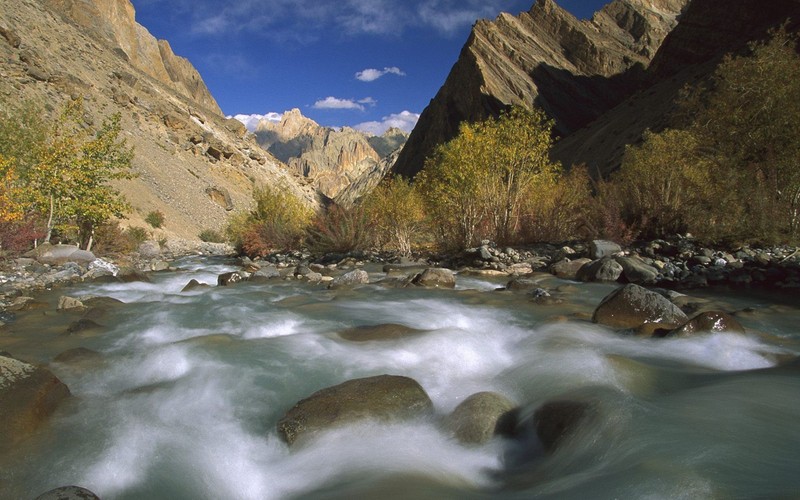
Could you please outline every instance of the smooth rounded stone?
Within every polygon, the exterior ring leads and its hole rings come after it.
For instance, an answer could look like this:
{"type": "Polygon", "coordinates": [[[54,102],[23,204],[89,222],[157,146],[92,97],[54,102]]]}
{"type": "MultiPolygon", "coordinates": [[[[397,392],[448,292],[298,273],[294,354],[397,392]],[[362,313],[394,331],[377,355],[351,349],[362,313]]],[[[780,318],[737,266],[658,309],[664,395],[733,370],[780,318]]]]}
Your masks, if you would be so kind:
{"type": "Polygon", "coordinates": [[[99,324],[93,320],[88,318],[83,318],[78,320],[71,323],[62,335],[74,335],[80,333],[104,328],[104,326],[99,324]]]}
{"type": "Polygon", "coordinates": [[[430,288],[454,288],[456,283],[454,271],[443,268],[428,268],[414,277],[412,281],[412,284],[423,287],[430,288]]]}
{"type": "Polygon", "coordinates": [[[589,253],[590,257],[595,260],[601,259],[605,257],[612,257],[622,252],[622,249],[620,245],[614,242],[606,240],[594,240],[590,242],[589,253]]]}
{"type": "Polygon", "coordinates": [[[210,285],[206,284],[207,283],[202,283],[195,279],[191,279],[182,289],[181,292],[187,292],[194,291],[202,289],[210,288],[210,285]]]}
{"type": "Polygon", "coordinates": [[[577,430],[582,422],[588,415],[593,406],[589,403],[584,401],[556,400],[544,404],[534,412],[534,424],[537,434],[547,453],[553,453],[564,440],[577,430]]]}
{"type": "Polygon", "coordinates": [[[481,392],[472,395],[457,406],[451,414],[446,417],[443,425],[463,444],[474,444],[478,445],[486,443],[496,435],[507,435],[511,433],[516,425],[516,406],[511,400],[500,394],[492,392],[481,392]]]}
{"type": "Polygon", "coordinates": [[[96,351],[82,347],[70,349],[59,354],[52,360],[55,362],[67,364],[75,363],[79,363],[87,361],[92,361],[100,359],[102,355],[96,351]]]}
{"type": "Polygon", "coordinates": [[[659,274],[659,270],[652,266],[647,264],[641,259],[637,257],[633,257],[617,256],[614,260],[622,266],[624,279],[630,283],[655,283],[659,274]]]}
{"type": "Polygon", "coordinates": [[[261,282],[280,278],[281,274],[275,265],[270,264],[262,267],[251,274],[249,281],[257,282],[261,282]]]}
{"type": "Polygon", "coordinates": [[[217,281],[217,286],[230,286],[245,280],[244,276],[238,272],[229,272],[218,276],[217,281]]]}
{"type": "Polygon", "coordinates": [[[616,290],[604,298],[594,312],[591,321],[615,328],[636,328],[645,323],[663,323],[676,327],[688,321],[688,317],[677,306],[661,295],[635,284],[629,284],[616,290]]]}
{"type": "Polygon", "coordinates": [[[79,299],[67,296],[61,296],[58,301],[57,308],[58,311],[68,311],[70,312],[83,311],[87,309],[86,305],[81,301],[79,299]]]}
{"type": "Polygon", "coordinates": [[[304,274],[304,279],[312,283],[317,283],[322,282],[324,277],[321,273],[315,272],[311,272],[305,275],[304,274]]]}
{"type": "Polygon", "coordinates": [[[38,427],[56,408],[61,401],[70,395],[69,389],[49,371],[11,357],[0,355],[0,423],[0,452],[12,446],[16,442],[23,439],[38,427]]]}
{"type": "Polygon", "coordinates": [[[380,324],[378,325],[367,325],[354,327],[338,332],[338,335],[345,340],[356,342],[395,340],[419,335],[427,331],[421,330],[398,324],[380,324]]]}
{"type": "Polygon", "coordinates": [[[329,283],[328,288],[333,289],[348,287],[369,283],[369,274],[365,271],[361,269],[357,269],[348,272],[340,276],[336,277],[329,283]]]}
{"type": "Polygon", "coordinates": [[[58,266],[71,262],[82,264],[89,264],[98,258],[92,253],[81,249],[73,245],[51,245],[46,243],[41,245],[26,255],[33,257],[40,263],[58,266]]]}
{"type": "Polygon", "coordinates": [[[35,500],[101,500],[98,496],[89,490],[78,486],[66,486],[53,489],[35,498],[35,500]]]}
{"type": "Polygon", "coordinates": [[[731,315],[727,313],[719,311],[707,311],[700,313],[678,328],[665,333],[664,337],[689,337],[697,334],[706,333],[716,333],[727,332],[745,334],[745,328],[731,315]]]}
{"type": "Polygon", "coordinates": [[[580,259],[572,260],[564,259],[552,265],[550,269],[551,273],[559,278],[567,280],[577,280],[577,275],[580,269],[585,265],[593,261],[587,258],[582,258],[580,259]]]}
{"type": "Polygon", "coordinates": [[[161,272],[169,270],[170,266],[168,262],[161,260],[157,260],[150,263],[150,270],[154,272],[161,272]]]}
{"type": "Polygon", "coordinates": [[[557,297],[553,297],[550,292],[545,289],[541,288],[537,288],[531,291],[532,301],[539,305],[555,305],[562,304],[563,300],[557,297]]]}
{"type": "Polygon", "coordinates": [[[622,274],[623,270],[622,266],[614,260],[610,258],[604,258],[596,260],[584,265],[578,272],[576,276],[579,281],[588,282],[612,282],[617,281],[622,274]]]}
{"type": "Polygon", "coordinates": [[[528,278],[515,278],[506,283],[506,289],[512,291],[520,291],[524,292],[533,291],[540,288],[540,280],[528,278]]]}
{"type": "Polygon", "coordinates": [[[433,405],[429,397],[421,386],[413,379],[403,376],[382,375],[371,377],[351,380],[335,386],[323,389],[300,401],[283,416],[276,425],[279,437],[289,445],[325,430],[365,420],[376,420],[384,422],[395,422],[411,419],[432,413],[433,405]]]}

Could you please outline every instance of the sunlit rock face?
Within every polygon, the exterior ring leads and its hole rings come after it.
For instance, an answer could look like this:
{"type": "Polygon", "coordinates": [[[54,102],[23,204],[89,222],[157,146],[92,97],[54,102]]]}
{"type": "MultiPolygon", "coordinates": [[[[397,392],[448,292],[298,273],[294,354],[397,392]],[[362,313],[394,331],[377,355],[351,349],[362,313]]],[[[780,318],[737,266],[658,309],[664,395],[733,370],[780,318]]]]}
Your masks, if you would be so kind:
{"type": "Polygon", "coordinates": [[[614,0],[589,20],[578,20],[551,0],[538,0],[531,9],[516,16],[504,13],[493,21],[482,20],[477,23],[444,85],[420,118],[394,169],[403,175],[412,176],[422,168],[425,159],[437,145],[455,136],[460,122],[478,120],[497,113],[507,105],[540,106],[555,120],[556,130],[563,135],[581,128],[618,103],[633,91],[664,38],[676,24],[678,16],[689,0],[614,0]]]}

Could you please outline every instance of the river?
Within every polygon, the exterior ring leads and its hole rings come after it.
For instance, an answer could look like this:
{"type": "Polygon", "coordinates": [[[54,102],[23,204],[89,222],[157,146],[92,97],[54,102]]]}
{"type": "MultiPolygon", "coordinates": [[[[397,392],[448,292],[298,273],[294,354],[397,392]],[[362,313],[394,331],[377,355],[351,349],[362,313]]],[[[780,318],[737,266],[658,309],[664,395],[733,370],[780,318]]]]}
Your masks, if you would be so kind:
{"type": "MultiPolygon", "coordinates": [[[[573,283],[541,276],[542,286],[564,296],[563,304],[538,305],[525,294],[496,291],[506,280],[459,276],[457,290],[390,288],[375,283],[351,290],[334,290],[294,280],[180,291],[190,279],[216,284],[216,275],[236,268],[230,261],[189,258],[178,261],[179,271],[153,274],[153,283],[83,284],[38,296],[48,306],[22,314],[0,332],[0,349],[32,362],[47,364],[74,394],[37,434],[0,459],[0,498],[28,499],[57,486],[79,484],[107,499],[462,498],[797,498],[800,493],[800,367],[778,365],[800,354],[800,298],[790,295],[768,298],[751,295],[696,294],[704,306],[735,312],[749,334],[711,334],[688,339],[643,339],[621,334],[587,321],[595,307],[615,285],[573,283]],[[362,423],[324,433],[305,446],[290,449],[277,437],[276,421],[299,400],[320,389],[348,380],[379,374],[405,375],[418,381],[433,400],[437,417],[445,416],[470,395],[480,391],[499,391],[520,405],[523,419],[549,399],[589,395],[599,402],[599,414],[552,454],[545,454],[534,438],[496,439],[482,446],[462,446],[432,418],[397,424],[362,423]],[[64,336],[66,325],[80,317],[54,311],[59,295],[89,295],[117,298],[126,304],[109,308],[95,319],[102,327],[64,336]],[[336,334],[348,327],[396,322],[427,333],[393,341],[348,342],[336,334]],[[52,363],[57,354],[80,346],[101,354],[76,363],[52,363]]],[[[384,276],[374,268],[373,282],[384,276]]]]}

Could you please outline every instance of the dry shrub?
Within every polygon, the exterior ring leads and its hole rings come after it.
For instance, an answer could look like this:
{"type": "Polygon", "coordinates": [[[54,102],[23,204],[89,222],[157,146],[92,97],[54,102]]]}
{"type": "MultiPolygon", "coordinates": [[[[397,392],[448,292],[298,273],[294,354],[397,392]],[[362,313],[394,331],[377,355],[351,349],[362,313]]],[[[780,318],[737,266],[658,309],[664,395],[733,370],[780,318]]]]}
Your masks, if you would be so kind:
{"type": "Polygon", "coordinates": [[[357,250],[364,250],[368,248],[372,239],[372,233],[368,216],[363,208],[355,207],[347,209],[334,205],[316,216],[308,230],[307,237],[307,243],[310,249],[316,253],[345,253],[357,250]]]}
{"type": "Polygon", "coordinates": [[[526,242],[553,242],[564,241],[585,236],[586,231],[586,220],[591,202],[591,182],[585,166],[575,166],[566,174],[558,178],[555,182],[533,186],[527,194],[521,210],[521,223],[519,240],[526,242]]]}

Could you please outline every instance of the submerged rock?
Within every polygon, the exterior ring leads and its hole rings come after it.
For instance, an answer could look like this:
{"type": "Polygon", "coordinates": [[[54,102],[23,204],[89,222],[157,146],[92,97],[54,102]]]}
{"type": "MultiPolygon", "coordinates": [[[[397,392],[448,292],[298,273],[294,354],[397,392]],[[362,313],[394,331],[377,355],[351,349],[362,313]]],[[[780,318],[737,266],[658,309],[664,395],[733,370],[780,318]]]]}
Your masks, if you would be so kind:
{"type": "Polygon", "coordinates": [[[0,450],[6,449],[32,432],[46,418],[53,412],[61,401],[70,395],[69,389],[49,371],[11,357],[0,355],[0,423],[0,450]]]}
{"type": "Polygon", "coordinates": [[[674,328],[688,321],[688,317],[677,306],[661,295],[634,284],[629,284],[616,290],[604,298],[596,309],[592,318],[593,322],[616,328],[636,328],[645,323],[658,323],[664,325],[670,325],[674,328]]]}
{"type": "Polygon", "coordinates": [[[66,486],[53,489],[35,498],[35,500],[101,500],[98,496],[89,490],[78,486],[66,486]]]}
{"type": "Polygon", "coordinates": [[[202,289],[210,288],[210,285],[202,283],[195,279],[191,279],[182,289],[181,292],[187,292],[202,289]]]}
{"type": "Polygon", "coordinates": [[[454,288],[456,283],[455,274],[451,270],[443,268],[428,268],[414,277],[412,280],[412,284],[423,287],[430,288],[454,288]]]}
{"type": "Polygon", "coordinates": [[[516,423],[516,406],[511,400],[500,394],[492,392],[480,392],[469,397],[456,407],[452,413],[445,419],[444,425],[462,444],[484,444],[496,435],[502,435],[509,434],[513,429],[516,423]]]}
{"type": "Polygon", "coordinates": [[[398,324],[380,324],[378,325],[367,325],[354,327],[338,332],[338,335],[343,339],[355,342],[394,340],[414,336],[425,333],[425,330],[421,330],[398,324]]]}
{"type": "Polygon", "coordinates": [[[413,379],[401,376],[382,375],[366,378],[351,380],[335,386],[323,389],[300,401],[281,418],[277,425],[278,436],[290,446],[299,440],[315,433],[367,419],[391,422],[406,420],[430,413],[433,409],[433,404],[423,388],[413,379]]]}
{"type": "Polygon", "coordinates": [[[244,277],[241,273],[237,272],[229,272],[218,276],[217,283],[218,286],[228,286],[244,281],[244,277]]]}
{"type": "Polygon", "coordinates": [[[551,453],[555,451],[560,443],[579,428],[579,426],[591,409],[591,404],[583,401],[557,400],[546,403],[537,409],[534,415],[534,423],[537,435],[542,443],[546,452],[551,453]]]}

